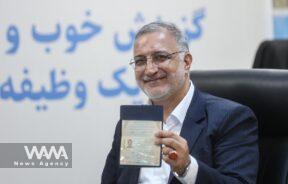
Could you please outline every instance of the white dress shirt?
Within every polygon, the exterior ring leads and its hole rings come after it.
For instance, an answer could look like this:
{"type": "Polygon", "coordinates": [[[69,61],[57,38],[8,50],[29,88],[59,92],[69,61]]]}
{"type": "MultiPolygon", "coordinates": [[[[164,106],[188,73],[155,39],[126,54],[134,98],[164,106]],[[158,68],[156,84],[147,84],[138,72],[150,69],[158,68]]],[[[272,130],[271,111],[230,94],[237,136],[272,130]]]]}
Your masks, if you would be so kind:
{"type": "MultiPolygon", "coordinates": [[[[188,91],[184,98],[181,101],[172,112],[168,117],[166,122],[164,122],[163,127],[164,130],[171,131],[178,134],[179,136],[186,114],[188,109],[194,93],[194,86],[192,82],[190,80],[190,86],[188,91]]],[[[167,184],[169,179],[170,171],[170,167],[166,162],[162,160],[162,166],[158,168],[141,168],[138,183],[141,184],[167,184]]],[[[195,183],[198,170],[198,165],[196,160],[190,155],[191,163],[188,170],[187,174],[183,177],[178,177],[175,175],[180,182],[184,184],[193,184],[195,183]]]]}

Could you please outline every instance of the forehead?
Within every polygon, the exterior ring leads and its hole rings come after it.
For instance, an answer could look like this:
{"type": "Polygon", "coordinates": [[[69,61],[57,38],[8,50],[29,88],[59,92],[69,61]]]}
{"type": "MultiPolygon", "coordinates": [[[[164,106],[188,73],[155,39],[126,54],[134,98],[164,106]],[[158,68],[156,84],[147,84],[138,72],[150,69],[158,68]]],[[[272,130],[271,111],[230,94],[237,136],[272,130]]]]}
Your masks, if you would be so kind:
{"type": "Polygon", "coordinates": [[[139,55],[145,55],[150,54],[157,51],[162,51],[173,52],[177,51],[177,43],[175,38],[169,31],[165,30],[160,30],[160,31],[149,33],[147,33],[141,36],[135,41],[134,48],[134,56],[139,55]]]}

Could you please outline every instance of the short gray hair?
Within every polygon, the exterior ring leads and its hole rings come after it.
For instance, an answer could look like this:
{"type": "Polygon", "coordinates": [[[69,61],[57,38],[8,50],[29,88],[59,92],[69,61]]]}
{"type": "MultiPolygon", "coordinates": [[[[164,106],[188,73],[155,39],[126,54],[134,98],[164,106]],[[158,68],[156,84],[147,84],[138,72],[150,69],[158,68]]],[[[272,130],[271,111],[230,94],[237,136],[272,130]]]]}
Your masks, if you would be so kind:
{"type": "Polygon", "coordinates": [[[135,41],[143,35],[149,33],[157,32],[162,30],[165,29],[171,33],[174,38],[175,38],[179,48],[180,49],[184,51],[189,51],[189,47],[185,37],[182,33],[181,31],[175,24],[167,22],[158,21],[156,22],[152,22],[143,26],[137,33],[135,37],[135,41]]]}

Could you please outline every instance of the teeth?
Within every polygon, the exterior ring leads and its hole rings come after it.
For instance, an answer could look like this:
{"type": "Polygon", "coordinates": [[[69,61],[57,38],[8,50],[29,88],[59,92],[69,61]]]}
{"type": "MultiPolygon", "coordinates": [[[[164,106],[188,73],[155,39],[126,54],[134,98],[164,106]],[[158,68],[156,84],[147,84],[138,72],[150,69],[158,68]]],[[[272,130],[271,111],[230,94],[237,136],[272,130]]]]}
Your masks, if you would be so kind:
{"type": "Polygon", "coordinates": [[[156,78],[158,79],[152,79],[144,80],[145,82],[149,82],[159,80],[161,78],[156,78]]]}
{"type": "Polygon", "coordinates": [[[144,77],[143,78],[144,83],[145,82],[149,82],[163,79],[165,76],[160,76],[157,78],[151,78],[146,76],[144,77]]]}

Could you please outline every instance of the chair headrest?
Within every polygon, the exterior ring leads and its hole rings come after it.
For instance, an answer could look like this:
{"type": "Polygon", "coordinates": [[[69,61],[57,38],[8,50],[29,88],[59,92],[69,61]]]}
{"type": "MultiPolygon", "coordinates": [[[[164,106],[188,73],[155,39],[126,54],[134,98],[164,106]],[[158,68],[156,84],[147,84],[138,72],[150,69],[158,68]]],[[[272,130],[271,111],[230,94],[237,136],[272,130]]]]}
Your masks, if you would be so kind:
{"type": "Polygon", "coordinates": [[[266,41],[262,42],[257,51],[254,62],[253,67],[254,68],[259,68],[288,69],[288,40],[269,40],[271,41],[266,41]]]}
{"type": "Polygon", "coordinates": [[[244,70],[212,70],[190,71],[190,77],[195,85],[197,87],[201,90],[208,93],[235,101],[251,108],[257,117],[259,122],[259,134],[262,136],[288,136],[288,70],[266,69],[248,69],[244,70]]]}

